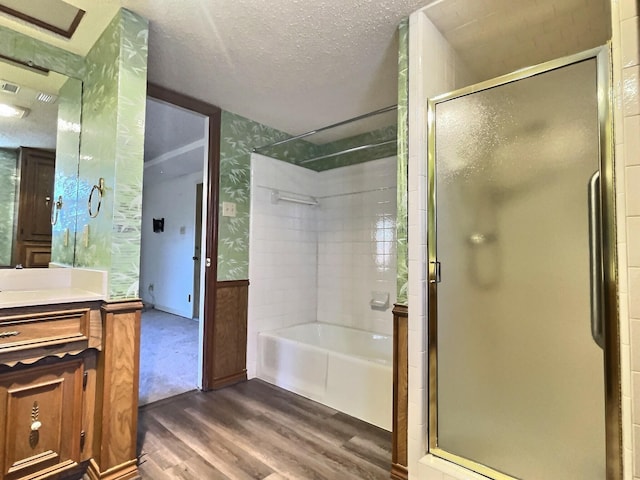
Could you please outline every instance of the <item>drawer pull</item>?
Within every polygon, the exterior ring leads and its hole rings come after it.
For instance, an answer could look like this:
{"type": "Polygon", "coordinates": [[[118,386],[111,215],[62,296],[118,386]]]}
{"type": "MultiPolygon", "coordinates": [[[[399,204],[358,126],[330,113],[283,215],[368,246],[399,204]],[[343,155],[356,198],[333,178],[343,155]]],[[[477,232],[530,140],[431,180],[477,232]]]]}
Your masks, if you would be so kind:
{"type": "Polygon", "coordinates": [[[37,431],[42,427],[42,423],[39,421],[33,421],[31,425],[31,431],[37,431]]]}
{"type": "Polygon", "coordinates": [[[0,338],[6,338],[20,335],[20,332],[18,331],[8,331],[6,332],[0,332],[0,338]]]}

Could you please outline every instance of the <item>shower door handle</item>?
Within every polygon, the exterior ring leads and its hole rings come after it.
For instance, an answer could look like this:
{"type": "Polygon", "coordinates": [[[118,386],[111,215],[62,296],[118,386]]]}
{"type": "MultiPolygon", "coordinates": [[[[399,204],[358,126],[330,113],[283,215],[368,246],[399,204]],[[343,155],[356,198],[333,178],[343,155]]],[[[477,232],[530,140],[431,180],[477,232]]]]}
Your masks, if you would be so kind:
{"type": "Polygon", "coordinates": [[[588,190],[589,236],[590,287],[591,331],[593,339],[598,346],[604,349],[605,340],[604,335],[604,306],[602,249],[601,209],[600,194],[600,172],[596,171],[592,176],[589,182],[588,190]]]}

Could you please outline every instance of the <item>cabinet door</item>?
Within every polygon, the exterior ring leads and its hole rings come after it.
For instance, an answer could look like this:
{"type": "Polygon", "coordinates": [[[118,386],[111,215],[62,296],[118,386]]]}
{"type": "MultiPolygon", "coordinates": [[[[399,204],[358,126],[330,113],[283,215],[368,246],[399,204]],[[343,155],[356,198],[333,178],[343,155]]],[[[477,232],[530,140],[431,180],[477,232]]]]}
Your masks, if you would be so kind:
{"type": "Polygon", "coordinates": [[[55,153],[43,150],[24,148],[21,151],[21,169],[19,219],[19,239],[23,241],[32,241],[51,242],[51,216],[55,171],[55,153]]]}
{"type": "Polygon", "coordinates": [[[80,451],[82,416],[82,391],[83,363],[82,358],[43,366],[33,367],[0,375],[0,480],[30,479],[45,473],[58,471],[75,466],[80,459],[80,451]]]}

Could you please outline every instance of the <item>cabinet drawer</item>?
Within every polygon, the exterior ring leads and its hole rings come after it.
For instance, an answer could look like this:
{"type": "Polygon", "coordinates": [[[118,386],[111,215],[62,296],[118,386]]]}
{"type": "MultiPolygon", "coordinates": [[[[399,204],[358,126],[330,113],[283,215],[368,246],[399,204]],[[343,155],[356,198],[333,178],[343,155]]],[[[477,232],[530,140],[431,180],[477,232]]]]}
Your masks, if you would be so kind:
{"type": "Polygon", "coordinates": [[[88,341],[90,322],[90,309],[82,309],[13,316],[0,318],[0,353],[39,347],[52,347],[70,342],[88,341]]]}

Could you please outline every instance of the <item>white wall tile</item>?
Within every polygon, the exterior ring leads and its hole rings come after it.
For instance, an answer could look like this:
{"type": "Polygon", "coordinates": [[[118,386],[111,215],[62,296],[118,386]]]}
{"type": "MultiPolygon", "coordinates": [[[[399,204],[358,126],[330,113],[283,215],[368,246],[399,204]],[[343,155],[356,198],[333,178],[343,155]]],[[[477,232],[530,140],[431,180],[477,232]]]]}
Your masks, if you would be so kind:
{"type": "Polygon", "coordinates": [[[622,83],[623,91],[623,114],[626,116],[640,115],[640,94],[639,90],[640,78],[640,67],[635,66],[633,67],[625,68],[622,75],[623,85],[622,83]]]}
{"type": "Polygon", "coordinates": [[[640,166],[632,166],[626,168],[626,210],[627,216],[640,216],[640,166]]]}
{"type": "Polygon", "coordinates": [[[638,16],[639,13],[638,8],[638,0],[619,0],[619,12],[620,20],[625,20],[629,18],[638,16]]]}
{"type": "Polygon", "coordinates": [[[627,217],[627,262],[630,267],[640,267],[640,216],[636,217],[627,217]]]}
{"type": "Polygon", "coordinates": [[[639,114],[634,116],[626,117],[624,121],[625,141],[624,146],[624,163],[629,166],[632,165],[640,165],[640,118],[639,114]]]}
{"type": "Polygon", "coordinates": [[[631,357],[631,367],[633,371],[640,371],[640,320],[631,320],[630,325],[631,351],[630,359],[631,357]]]}
{"type": "Polygon", "coordinates": [[[639,65],[639,45],[638,16],[621,21],[621,59],[623,68],[639,65]]]}
{"type": "MultiPolygon", "coordinates": [[[[629,314],[632,319],[640,320],[640,268],[633,267],[629,269],[628,283],[629,314]]],[[[632,345],[635,340],[640,341],[640,337],[635,339],[632,335],[632,345]]],[[[635,344],[640,351],[640,343],[635,344]]],[[[634,365],[634,370],[640,370],[640,364],[636,369],[634,365]]]]}

